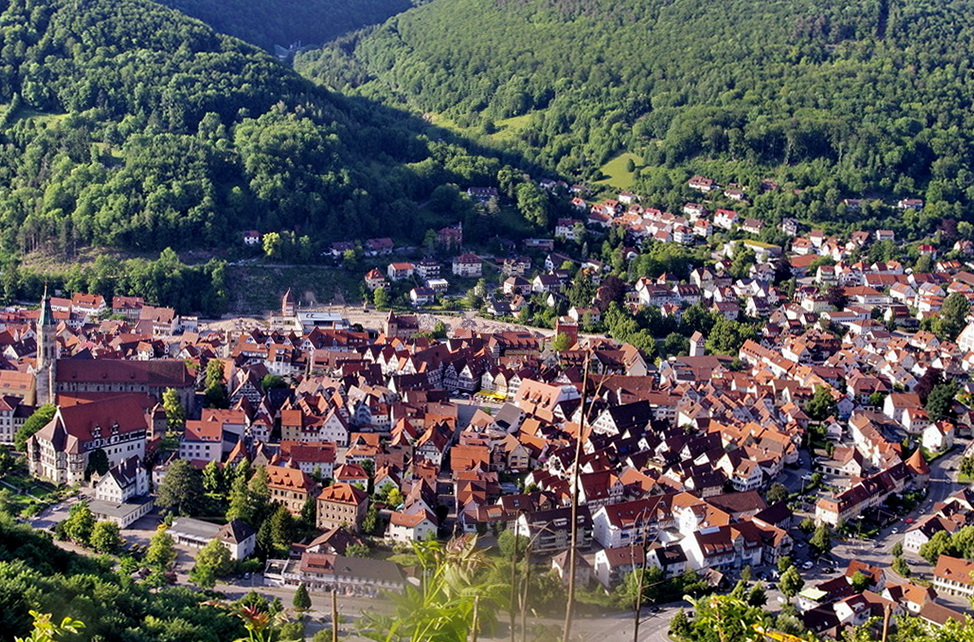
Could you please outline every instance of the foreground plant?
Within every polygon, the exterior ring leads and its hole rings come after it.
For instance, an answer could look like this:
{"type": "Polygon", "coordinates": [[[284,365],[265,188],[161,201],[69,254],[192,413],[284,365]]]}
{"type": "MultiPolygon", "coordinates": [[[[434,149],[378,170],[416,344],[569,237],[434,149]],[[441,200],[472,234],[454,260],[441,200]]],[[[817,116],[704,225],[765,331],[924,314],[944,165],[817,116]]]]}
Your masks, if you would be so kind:
{"type": "Polygon", "coordinates": [[[15,642],[56,642],[59,636],[68,633],[78,633],[86,627],[83,622],[67,617],[63,618],[60,624],[55,624],[51,619],[53,615],[49,613],[43,614],[33,610],[28,611],[34,620],[32,630],[30,636],[22,638],[19,637],[15,638],[15,642]]]}
{"type": "Polygon", "coordinates": [[[389,595],[395,604],[395,615],[389,616],[365,613],[359,634],[378,642],[465,642],[482,627],[488,627],[494,624],[497,603],[502,591],[502,585],[487,582],[482,578],[490,563],[483,552],[476,550],[476,537],[463,536],[444,544],[434,541],[413,543],[413,548],[422,572],[422,581],[419,587],[408,585],[401,593],[389,595]]]}

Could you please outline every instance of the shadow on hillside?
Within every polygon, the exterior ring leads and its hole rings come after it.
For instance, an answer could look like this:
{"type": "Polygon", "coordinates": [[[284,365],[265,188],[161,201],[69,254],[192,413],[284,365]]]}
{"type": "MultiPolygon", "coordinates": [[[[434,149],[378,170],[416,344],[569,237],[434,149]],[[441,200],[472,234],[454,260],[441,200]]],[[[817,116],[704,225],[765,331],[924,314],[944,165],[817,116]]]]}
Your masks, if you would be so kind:
{"type": "MultiPolygon", "coordinates": [[[[326,90],[338,99],[338,104],[344,104],[350,113],[376,125],[403,129],[414,135],[424,135],[432,140],[459,146],[474,155],[497,159],[502,163],[522,170],[535,178],[543,178],[551,173],[539,165],[531,162],[518,152],[511,150],[501,150],[483,145],[452,130],[436,125],[417,115],[358,95],[348,95],[326,90]]],[[[316,85],[320,91],[325,89],[316,85]]],[[[491,176],[492,184],[496,178],[491,176]]]]}

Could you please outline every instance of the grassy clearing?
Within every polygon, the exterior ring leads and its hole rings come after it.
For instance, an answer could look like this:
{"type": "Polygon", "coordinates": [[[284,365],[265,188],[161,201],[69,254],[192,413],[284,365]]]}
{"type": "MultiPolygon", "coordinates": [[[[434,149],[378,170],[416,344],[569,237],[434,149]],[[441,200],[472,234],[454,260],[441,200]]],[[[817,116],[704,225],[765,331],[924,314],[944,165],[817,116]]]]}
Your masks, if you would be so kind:
{"type": "Polygon", "coordinates": [[[429,116],[429,122],[434,125],[455,132],[465,132],[464,128],[460,127],[454,120],[437,113],[431,113],[429,116]]]}
{"type": "Polygon", "coordinates": [[[46,124],[52,126],[56,126],[70,115],[66,113],[58,113],[54,114],[40,111],[29,107],[22,107],[9,119],[9,124],[11,125],[20,120],[30,119],[40,124],[46,124]]]}
{"type": "Polygon", "coordinates": [[[25,518],[35,515],[45,507],[63,499],[70,493],[70,489],[60,489],[50,483],[39,481],[29,476],[27,472],[19,468],[6,472],[3,476],[4,484],[0,484],[0,505],[7,507],[10,511],[25,518]]]}
{"type": "Polygon", "coordinates": [[[630,190],[634,186],[635,174],[627,171],[628,160],[632,160],[638,170],[643,164],[643,159],[635,154],[631,153],[623,153],[607,162],[600,170],[607,178],[595,182],[596,184],[614,187],[623,190],[630,190]]]}
{"type": "Polygon", "coordinates": [[[102,142],[97,142],[92,145],[99,150],[101,157],[101,162],[108,166],[118,166],[124,164],[124,158],[121,149],[114,147],[110,149],[106,143],[102,142]]]}
{"type": "Polygon", "coordinates": [[[494,123],[498,131],[491,135],[492,140],[499,142],[509,142],[517,139],[523,130],[527,128],[531,123],[534,117],[534,113],[530,113],[522,115],[499,120],[494,123]]]}
{"type": "Polygon", "coordinates": [[[477,138],[481,137],[486,144],[496,143],[503,144],[516,141],[521,134],[532,122],[537,112],[533,112],[525,114],[498,120],[493,123],[495,129],[494,133],[485,136],[479,126],[463,126],[452,119],[441,114],[431,114],[428,121],[436,126],[443,128],[464,136],[477,138]]]}

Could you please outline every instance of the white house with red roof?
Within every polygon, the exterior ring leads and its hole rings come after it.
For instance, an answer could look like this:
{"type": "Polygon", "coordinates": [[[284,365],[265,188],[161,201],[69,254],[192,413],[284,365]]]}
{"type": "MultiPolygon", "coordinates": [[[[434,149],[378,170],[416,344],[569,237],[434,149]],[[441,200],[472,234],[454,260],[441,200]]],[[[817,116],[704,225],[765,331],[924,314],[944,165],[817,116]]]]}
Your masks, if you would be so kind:
{"type": "Polygon", "coordinates": [[[222,458],[223,452],[223,429],[221,423],[212,421],[192,420],[186,420],[184,433],[179,445],[179,457],[189,461],[200,467],[211,461],[219,462],[222,458]]]}
{"type": "Polygon", "coordinates": [[[692,189],[707,193],[714,190],[719,187],[716,182],[711,179],[701,176],[695,174],[688,182],[688,186],[692,189]]]}
{"type": "Polygon", "coordinates": [[[437,530],[437,524],[435,516],[427,510],[422,509],[410,512],[404,511],[395,511],[391,513],[389,524],[385,537],[392,542],[402,544],[409,544],[416,541],[422,541],[436,536],[437,530]]]}
{"type": "Polygon", "coordinates": [[[479,278],[482,274],[482,260],[475,254],[468,252],[455,257],[452,262],[452,273],[457,276],[468,278],[479,278]]]}
{"type": "Polygon", "coordinates": [[[725,209],[718,209],[714,214],[713,224],[718,227],[728,230],[732,229],[737,224],[739,217],[736,211],[725,209]]]}
{"type": "Polygon", "coordinates": [[[555,236],[559,236],[570,241],[575,241],[579,240],[576,228],[577,225],[585,225],[580,219],[569,219],[558,219],[555,229],[555,236]]]}
{"type": "Polygon", "coordinates": [[[370,291],[374,291],[380,287],[386,286],[387,282],[385,276],[377,268],[373,268],[365,275],[364,279],[366,286],[370,291]]]}
{"type": "Polygon", "coordinates": [[[414,273],[415,267],[412,263],[406,262],[395,262],[389,264],[387,268],[387,275],[390,280],[395,281],[411,277],[414,273]]]}

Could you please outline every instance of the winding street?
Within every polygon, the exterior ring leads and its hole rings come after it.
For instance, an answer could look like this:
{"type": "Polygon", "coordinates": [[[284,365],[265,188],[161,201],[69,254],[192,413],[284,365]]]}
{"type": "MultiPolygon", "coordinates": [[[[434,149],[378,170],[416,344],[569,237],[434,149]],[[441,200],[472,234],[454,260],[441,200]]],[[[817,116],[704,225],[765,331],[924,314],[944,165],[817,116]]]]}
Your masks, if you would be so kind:
{"type": "MultiPolygon", "coordinates": [[[[850,560],[859,560],[886,570],[887,574],[894,578],[900,578],[891,568],[893,557],[891,550],[896,542],[902,542],[904,531],[910,526],[901,519],[883,529],[871,540],[858,540],[852,539],[836,542],[830,554],[834,558],[839,561],[842,569],[850,560]]],[[[934,461],[930,466],[931,472],[927,498],[912,512],[905,516],[914,520],[930,512],[935,504],[942,501],[962,487],[955,479],[957,466],[969,442],[965,440],[956,445],[952,452],[934,461]]],[[[926,562],[917,556],[907,553],[905,557],[910,565],[914,575],[928,578],[932,570],[926,562]]],[[[807,583],[817,582],[828,578],[830,575],[817,566],[810,571],[802,573],[807,583]]],[[[963,606],[970,606],[964,601],[963,606]]]]}

